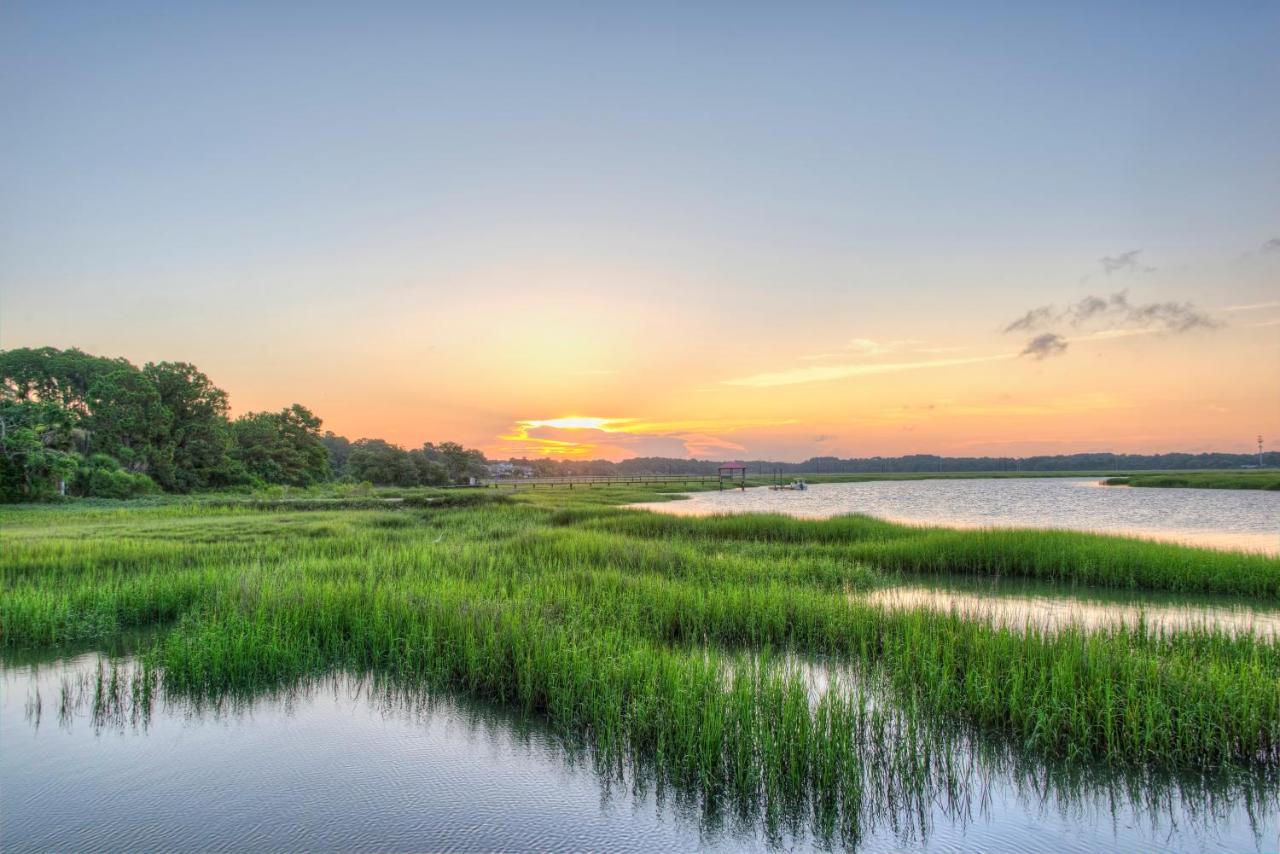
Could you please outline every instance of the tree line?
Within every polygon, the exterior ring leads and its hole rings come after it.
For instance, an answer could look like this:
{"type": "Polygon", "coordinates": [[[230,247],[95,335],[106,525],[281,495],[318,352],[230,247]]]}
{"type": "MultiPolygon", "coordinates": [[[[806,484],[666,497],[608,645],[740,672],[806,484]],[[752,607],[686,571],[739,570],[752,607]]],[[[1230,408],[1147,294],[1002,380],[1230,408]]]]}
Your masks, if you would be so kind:
{"type": "Polygon", "coordinates": [[[449,442],[408,451],[379,439],[350,440],[321,430],[322,420],[306,407],[296,403],[275,412],[250,412],[231,420],[227,394],[192,364],[177,362],[147,363],[139,368],[125,359],[96,356],[78,350],[43,347],[0,351],[0,502],[41,500],[60,494],[121,498],[161,491],[175,493],[276,484],[303,487],[342,478],[379,485],[446,485],[484,474],[484,455],[449,442]]]}
{"type": "MultiPolygon", "coordinates": [[[[971,472],[1046,472],[1217,469],[1235,469],[1259,464],[1258,454],[1210,453],[1121,454],[1109,453],[1079,453],[1075,454],[1023,457],[948,457],[933,455],[912,455],[893,457],[840,458],[828,456],[811,458],[801,462],[787,462],[767,460],[748,460],[744,463],[751,475],[796,474],[971,472]]],[[[722,461],[656,457],[640,457],[614,462],[607,460],[563,460],[514,458],[509,459],[513,465],[531,470],[536,477],[609,476],[664,474],[716,474],[722,461]]],[[[1267,452],[1260,457],[1263,467],[1280,467],[1280,452],[1267,452]]]]}
{"type": "Polygon", "coordinates": [[[488,474],[486,459],[480,451],[466,448],[456,442],[426,443],[420,448],[408,450],[381,439],[360,439],[353,442],[327,431],[321,440],[327,451],[335,476],[353,481],[392,486],[437,486],[469,482],[469,477],[481,478],[488,474]]]}

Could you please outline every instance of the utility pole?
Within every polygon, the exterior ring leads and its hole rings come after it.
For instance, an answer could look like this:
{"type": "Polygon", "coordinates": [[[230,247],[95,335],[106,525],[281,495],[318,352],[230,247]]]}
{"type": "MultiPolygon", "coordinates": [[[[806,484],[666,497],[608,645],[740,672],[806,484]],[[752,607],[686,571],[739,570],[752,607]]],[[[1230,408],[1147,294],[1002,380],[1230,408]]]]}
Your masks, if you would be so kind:
{"type": "Polygon", "coordinates": [[[1263,445],[1263,438],[1261,434],[1257,435],[1258,455],[1258,467],[1262,469],[1263,445]]]}

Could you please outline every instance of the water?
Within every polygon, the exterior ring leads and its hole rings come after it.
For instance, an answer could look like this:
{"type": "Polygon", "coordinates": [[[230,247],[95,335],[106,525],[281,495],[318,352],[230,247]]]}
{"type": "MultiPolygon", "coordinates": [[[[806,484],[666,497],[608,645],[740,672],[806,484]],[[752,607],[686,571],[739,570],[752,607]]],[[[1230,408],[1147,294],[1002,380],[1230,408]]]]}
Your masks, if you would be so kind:
{"type": "MultiPolygon", "coordinates": [[[[841,849],[809,811],[773,815],[722,808],[693,794],[653,784],[635,769],[608,770],[534,721],[488,706],[384,690],[345,674],[253,697],[196,702],[175,697],[140,703],[126,690],[102,693],[111,669],[95,652],[59,661],[14,661],[4,664],[0,708],[0,822],[6,852],[98,850],[489,850],[732,851],[841,849]]],[[[931,774],[915,793],[894,787],[902,777],[885,757],[868,784],[857,851],[883,851],[926,845],[933,850],[1073,851],[1272,851],[1280,842],[1280,809],[1275,778],[1123,778],[1093,767],[1065,771],[1005,751],[960,743],[961,758],[946,775],[931,774]]]]}
{"type": "Polygon", "coordinates": [[[987,478],[983,479],[934,479],[815,484],[804,491],[775,491],[764,488],[690,494],[685,500],[634,505],[661,512],[692,515],[752,512],[780,513],[805,518],[825,518],[842,514],[859,513],[902,523],[963,527],[1056,528],[1136,536],[1201,546],[1280,554],[1280,491],[1105,487],[1095,478],[987,478]]]}
{"type": "Polygon", "coordinates": [[[927,578],[910,579],[907,583],[852,595],[857,599],[889,608],[907,610],[921,607],[986,620],[1018,630],[1031,627],[1050,632],[1068,626],[1092,629],[1144,626],[1153,631],[1173,633],[1202,629],[1274,639],[1280,636],[1280,607],[1246,604],[1235,598],[1120,592],[1068,587],[1060,584],[1014,579],[927,578]]]}

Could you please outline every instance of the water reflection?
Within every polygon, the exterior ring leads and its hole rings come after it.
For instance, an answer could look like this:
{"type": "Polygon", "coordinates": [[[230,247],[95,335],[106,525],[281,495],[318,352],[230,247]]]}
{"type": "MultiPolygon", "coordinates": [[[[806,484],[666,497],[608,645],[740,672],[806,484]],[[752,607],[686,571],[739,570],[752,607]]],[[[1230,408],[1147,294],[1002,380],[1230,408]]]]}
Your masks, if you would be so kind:
{"type": "Polygon", "coordinates": [[[839,735],[846,771],[812,790],[788,781],[784,762],[773,780],[761,759],[742,765],[758,772],[714,781],[672,775],[653,750],[613,749],[553,733],[536,719],[367,676],[338,674],[243,695],[172,696],[136,659],[86,655],[59,662],[7,663],[0,720],[0,784],[7,850],[182,848],[496,849],[501,848],[651,850],[892,849],[905,845],[1035,851],[1186,848],[1265,849],[1276,844],[1279,780],[1274,771],[1120,772],[1096,764],[1044,762],[999,739],[933,723],[912,709],[884,701],[875,688],[823,662],[785,660],[779,665],[806,677],[816,698],[833,685],[857,695],[859,712],[839,735]]]}
{"type": "Polygon", "coordinates": [[[1280,554],[1280,492],[1245,490],[1097,488],[1098,478],[990,478],[986,479],[944,479],[815,484],[805,491],[773,491],[766,488],[690,494],[685,500],[634,505],[659,512],[688,515],[754,512],[779,513],[806,518],[823,518],[855,512],[897,522],[955,527],[1057,528],[1136,536],[1207,547],[1280,554]]]}
{"type": "Polygon", "coordinates": [[[1141,627],[1156,632],[1222,631],[1232,635],[1247,634],[1273,639],[1280,636],[1280,609],[1242,605],[1238,599],[1173,595],[1113,593],[1017,579],[945,579],[905,577],[902,584],[852,595],[858,600],[902,611],[921,607],[987,621],[1016,630],[1034,629],[1050,632],[1066,627],[1097,629],[1141,627]]]}

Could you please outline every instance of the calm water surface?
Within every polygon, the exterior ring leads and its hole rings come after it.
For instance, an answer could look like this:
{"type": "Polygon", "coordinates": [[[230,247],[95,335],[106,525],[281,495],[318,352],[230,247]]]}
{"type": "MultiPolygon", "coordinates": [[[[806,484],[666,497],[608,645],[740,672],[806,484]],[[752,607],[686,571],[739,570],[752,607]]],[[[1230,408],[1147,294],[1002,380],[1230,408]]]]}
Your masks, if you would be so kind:
{"type": "MultiPolygon", "coordinates": [[[[101,850],[415,850],[804,851],[845,846],[812,830],[810,816],[797,814],[772,821],[710,807],[695,796],[647,785],[634,773],[617,777],[597,769],[587,752],[567,746],[535,722],[490,707],[382,693],[365,681],[339,676],[287,692],[202,706],[180,700],[94,704],[94,687],[101,657],[91,654],[41,664],[11,660],[4,666],[0,712],[0,826],[6,852],[101,850]]],[[[925,791],[914,806],[891,800],[873,786],[867,789],[868,814],[856,850],[1147,851],[1266,851],[1280,846],[1280,813],[1273,779],[1221,782],[1109,778],[1106,773],[1061,774],[1035,763],[973,755],[954,791],[925,791]]]]}
{"type": "Polygon", "coordinates": [[[1032,580],[952,577],[907,577],[904,583],[851,595],[856,599],[894,609],[926,608],[986,620],[1018,630],[1030,628],[1051,632],[1065,626],[1095,629],[1144,626],[1153,631],[1172,633],[1205,629],[1272,639],[1280,637],[1280,606],[1242,602],[1239,598],[1101,590],[1032,580]]]}
{"type": "Polygon", "coordinates": [[[775,491],[764,488],[690,494],[685,500],[634,505],[661,512],[694,515],[753,512],[779,513],[808,518],[825,518],[842,514],[859,513],[904,523],[966,527],[1057,528],[1129,535],[1210,547],[1280,554],[1280,491],[1103,487],[1097,478],[988,478],[876,481],[811,485],[807,491],[775,491]]]}

